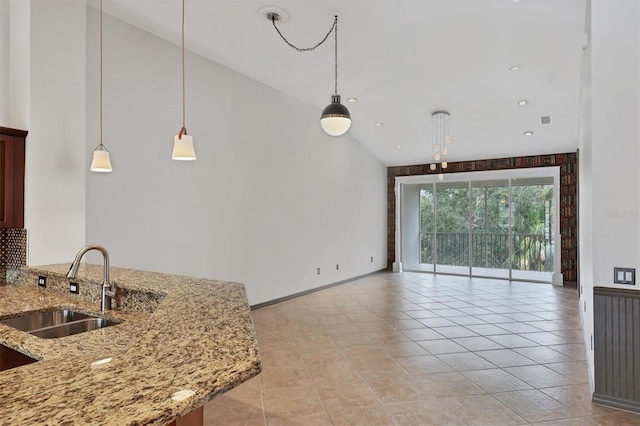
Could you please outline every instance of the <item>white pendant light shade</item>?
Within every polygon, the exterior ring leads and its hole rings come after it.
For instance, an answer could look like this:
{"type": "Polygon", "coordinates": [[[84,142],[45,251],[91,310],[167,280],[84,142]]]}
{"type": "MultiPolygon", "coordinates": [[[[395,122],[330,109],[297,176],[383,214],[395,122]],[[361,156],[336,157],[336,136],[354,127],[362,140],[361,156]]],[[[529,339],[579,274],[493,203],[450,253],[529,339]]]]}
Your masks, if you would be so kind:
{"type": "Polygon", "coordinates": [[[185,161],[196,160],[196,156],[192,136],[186,135],[174,135],[174,143],[172,155],[172,160],[180,160],[185,161]]]}
{"type": "Polygon", "coordinates": [[[350,113],[346,107],[340,103],[340,95],[332,95],[332,103],[323,110],[321,117],[321,127],[326,133],[332,136],[341,136],[349,130],[351,123],[350,113]]]}
{"type": "Polygon", "coordinates": [[[324,131],[329,135],[334,136],[339,136],[345,134],[349,129],[352,121],[348,118],[342,117],[335,117],[329,116],[321,119],[321,126],[324,131]]]}
{"type": "Polygon", "coordinates": [[[112,168],[109,151],[102,149],[99,146],[93,153],[92,161],[91,163],[90,170],[94,172],[112,172],[112,168]]]}
{"type": "Polygon", "coordinates": [[[430,169],[431,171],[435,171],[436,169],[436,164],[432,164],[434,163],[430,164],[430,169]]]}

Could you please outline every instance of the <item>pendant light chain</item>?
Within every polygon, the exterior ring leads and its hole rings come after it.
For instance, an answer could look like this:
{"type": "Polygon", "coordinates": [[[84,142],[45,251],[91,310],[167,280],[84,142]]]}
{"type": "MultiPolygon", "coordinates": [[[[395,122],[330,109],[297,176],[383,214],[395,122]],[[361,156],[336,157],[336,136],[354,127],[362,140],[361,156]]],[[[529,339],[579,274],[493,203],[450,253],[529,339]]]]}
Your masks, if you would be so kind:
{"type": "Polygon", "coordinates": [[[276,25],[275,21],[279,18],[276,14],[271,14],[271,20],[273,25],[277,32],[283,40],[288,45],[299,52],[312,51],[321,45],[326,41],[333,30],[336,29],[338,18],[336,14],[334,21],[332,26],[328,32],[321,41],[312,47],[306,48],[300,48],[294,45],[286,39],[276,25]]]}
{"type": "Polygon", "coordinates": [[[185,0],[182,0],[182,27],[181,31],[182,53],[182,105],[183,109],[182,120],[182,129],[180,133],[182,136],[182,132],[186,133],[185,119],[186,115],[186,107],[185,94],[186,90],[185,79],[185,39],[184,35],[185,31],[185,0]]]}

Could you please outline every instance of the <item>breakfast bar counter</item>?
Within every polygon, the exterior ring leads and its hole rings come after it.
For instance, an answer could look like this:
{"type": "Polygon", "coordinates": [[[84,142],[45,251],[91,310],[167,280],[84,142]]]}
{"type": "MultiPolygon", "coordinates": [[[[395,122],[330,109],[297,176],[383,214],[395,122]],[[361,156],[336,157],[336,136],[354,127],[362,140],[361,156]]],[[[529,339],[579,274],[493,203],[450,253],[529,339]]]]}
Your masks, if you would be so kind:
{"type": "Polygon", "coordinates": [[[100,316],[115,321],[116,325],[61,338],[43,339],[0,323],[0,344],[39,361],[0,372],[0,424],[13,425],[163,425],[174,421],[201,407],[207,402],[259,373],[261,369],[258,347],[245,291],[242,284],[112,267],[110,273],[117,290],[113,310],[99,312],[99,296],[103,272],[102,266],[82,264],[78,277],[79,295],[69,294],[68,264],[25,268],[15,276],[12,284],[0,287],[0,319],[15,317],[28,312],[65,308],[100,316]],[[47,277],[47,289],[38,287],[38,277],[47,277]]]}

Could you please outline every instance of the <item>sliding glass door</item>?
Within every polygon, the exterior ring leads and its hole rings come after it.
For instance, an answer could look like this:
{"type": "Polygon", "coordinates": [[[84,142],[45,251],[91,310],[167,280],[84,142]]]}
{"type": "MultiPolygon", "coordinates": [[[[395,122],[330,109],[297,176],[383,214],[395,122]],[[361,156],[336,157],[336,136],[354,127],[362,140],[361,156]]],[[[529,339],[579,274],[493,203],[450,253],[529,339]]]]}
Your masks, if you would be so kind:
{"type": "Polygon", "coordinates": [[[510,258],[510,220],[511,216],[509,179],[504,179],[499,180],[475,181],[470,182],[471,190],[471,207],[472,223],[471,227],[472,245],[472,275],[490,277],[509,278],[510,258]]]}
{"type": "Polygon", "coordinates": [[[469,187],[467,182],[437,182],[435,186],[436,195],[435,202],[435,257],[436,271],[457,274],[469,274],[469,259],[470,255],[469,246],[469,187]]]}
{"type": "Polygon", "coordinates": [[[546,278],[554,269],[553,223],[554,219],[553,210],[553,178],[526,178],[524,179],[512,179],[511,185],[512,199],[512,278],[517,279],[529,279],[538,280],[546,278]]]}
{"type": "MultiPolygon", "coordinates": [[[[439,181],[407,185],[403,193],[412,200],[403,200],[404,207],[411,211],[419,210],[418,219],[403,228],[402,238],[420,241],[417,246],[405,245],[407,253],[403,255],[404,269],[475,276],[550,282],[557,264],[555,259],[554,236],[558,234],[555,221],[556,200],[554,176],[516,176],[510,177],[439,181]]],[[[416,217],[409,212],[404,214],[405,218],[416,217]]]]}

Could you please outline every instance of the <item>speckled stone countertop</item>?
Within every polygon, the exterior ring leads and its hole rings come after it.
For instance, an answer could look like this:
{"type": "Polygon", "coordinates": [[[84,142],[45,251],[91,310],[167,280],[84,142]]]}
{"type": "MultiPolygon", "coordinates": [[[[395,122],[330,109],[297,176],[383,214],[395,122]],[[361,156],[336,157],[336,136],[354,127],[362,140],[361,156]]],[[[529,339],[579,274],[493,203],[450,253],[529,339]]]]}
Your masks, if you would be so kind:
{"type": "MultiPolygon", "coordinates": [[[[100,315],[121,323],[110,327],[56,339],[42,339],[0,323],[0,343],[39,360],[31,364],[0,372],[0,425],[164,425],[186,414],[259,373],[261,366],[252,320],[244,288],[241,284],[111,267],[110,272],[118,292],[126,293],[130,291],[150,294],[155,302],[153,313],[136,310],[117,308],[100,315]],[[172,395],[183,390],[194,391],[193,396],[181,401],[172,400],[172,395]],[[91,365],[95,361],[109,357],[113,359],[107,364],[91,365]]],[[[0,287],[0,318],[15,316],[20,313],[64,307],[91,313],[99,313],[99,303],[26,284],[19,279],[18,283],[0,287]]],[[[28,268],[29,272],[63,280],[70,265],[63,264],[28,268]]],[[[102,266],[82,265],[79,276],[83,280],[98,283],[102,281],[102,266]]]]}

